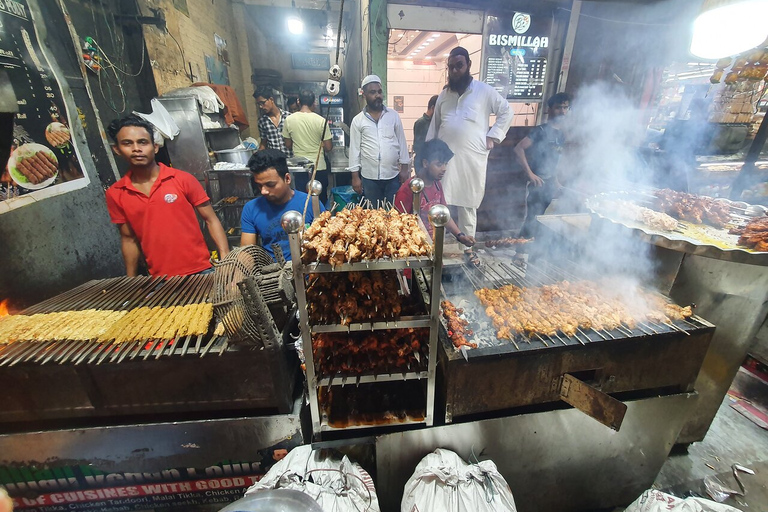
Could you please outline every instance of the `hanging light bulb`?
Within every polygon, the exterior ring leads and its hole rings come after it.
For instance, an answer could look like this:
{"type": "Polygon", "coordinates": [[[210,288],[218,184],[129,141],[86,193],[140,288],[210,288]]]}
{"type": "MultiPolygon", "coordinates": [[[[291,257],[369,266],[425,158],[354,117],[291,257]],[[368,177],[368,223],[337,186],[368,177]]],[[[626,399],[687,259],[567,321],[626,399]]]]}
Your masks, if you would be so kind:
{"type": "Polygon", "coordinates": [[[296,35],[301,35],[304,31],[304,22],[297,16],[291,16],[287,18],[287,27],[290,33],[296,35]]]}
{"type": "Polygon", "coordinates": [[[737,54],[755,47],[766,41],[768,34],[768,1],[764,0],[705,0],[702,6],[701,12],[694,22],[693,27],[693,34],[690,50],[693,55],[706,59],[716,59],[737,54]]]}

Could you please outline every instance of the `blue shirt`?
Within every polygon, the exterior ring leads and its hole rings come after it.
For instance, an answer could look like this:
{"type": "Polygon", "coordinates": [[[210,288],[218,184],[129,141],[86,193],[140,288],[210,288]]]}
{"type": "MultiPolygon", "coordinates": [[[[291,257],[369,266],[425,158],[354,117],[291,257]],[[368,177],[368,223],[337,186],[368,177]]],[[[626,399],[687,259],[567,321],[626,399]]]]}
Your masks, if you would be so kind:
{"type": "MultiPolygon", "coordinates": [[[[281,218],[285,212],[292,210],[302,213],[307,196],[305,192],[295,191],[291,200],[282,205],[275,205],[263,197],[258,197],[250,201],[244,206],[241,217],[241,229],[243,233],[258,234],[261,238],[262,245],[274,259],[273,243],[279,243],[286,261],[290,261],[291,257],[288,234],[282,229],[281,218]]],[[[312,207],[311,202],[307,209],[306,222],[311,223],[313,219],[312,207]]],[[[320,210],[325,212],[325,207],[320,202],[320,210]]]]}

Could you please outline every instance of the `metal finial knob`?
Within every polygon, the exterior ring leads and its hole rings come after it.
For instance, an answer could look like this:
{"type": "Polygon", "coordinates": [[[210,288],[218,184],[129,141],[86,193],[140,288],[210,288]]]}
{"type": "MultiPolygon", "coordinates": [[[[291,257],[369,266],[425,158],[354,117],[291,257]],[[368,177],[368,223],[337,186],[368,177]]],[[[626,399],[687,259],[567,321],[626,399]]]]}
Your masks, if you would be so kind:
{"type": "Polygon", "coordinates": [[[438,227],[445,226],[451,218],[450,213],[446,205],[436,204],[430,208],[428,213],[429,219],[433,226],[438,227]]]}
{"type": "Polygon", "coordinates": [[[424,181],[420,178],[417,177],[412,180],[410,184],[410,187],[413,193],[418,193],[422,192],[425,186],[425,185],[424,181]]]}
{"type": "Polygon", "coordinates": [[[291,210],[284,213],[281,218],[281,224],[286,233],[291,234],[297,233],[300,231],[304,224],[303,218],[301,213],[295,210],[291,210]]]}
{"type": "Polygon", "coordinates": [[[317,180],[312,180],[307,183],[307,193],[313,196],[319,196],[322,192],[323,188],[321,182],[317,180]]]}

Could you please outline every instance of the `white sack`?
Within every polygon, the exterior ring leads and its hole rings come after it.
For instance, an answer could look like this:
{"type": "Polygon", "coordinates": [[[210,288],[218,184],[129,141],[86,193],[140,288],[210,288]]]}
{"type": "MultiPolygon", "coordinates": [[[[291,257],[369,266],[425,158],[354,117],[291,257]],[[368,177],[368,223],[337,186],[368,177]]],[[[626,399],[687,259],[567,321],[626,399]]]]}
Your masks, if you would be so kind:
{"type": "Polygon", "coordinates": [[[513,496],[507,483],[492,461],[483,461],[478,464],[468,464],[455,453],[444,449],[439,449],[423,458],[406,484],[401,505],[401,512],[516,512],[513,496]]]}
{"type": "Polygon", "coordinates": [[[739,512],[738,509],[712,501],[701,498],[690,497],[685,499],[676,497],[657,490],[650,489],[646,491],[634,502],[625,509],[625,512],[739,512]]]}
{"type": "Polygon", "coordinates": [[[380,512],[377,496],[370,476],[359,465],[352,463],[345,455],[341,461],[322,457],[320,451],[315,451],[309,444],[295,448],[283,459],[274,465],[261,480],[246,490],[246,496],[265,490],[280,488],[299,490],[315,499],[325,512],[380,512]]]}
{"type": "MultiPolygon", "coordinates": [[[[152,112],[149,114],[133,111],[133,113],[153,125],[158,133],[164,138],[172,140],[179,134],[180,129],[172,117],[167,110],[158,99],[154,98],[151,101],[152,112]]],[[[161,138],[160,142],[154,141],[162,146],[164,142],[161,138]]]]}

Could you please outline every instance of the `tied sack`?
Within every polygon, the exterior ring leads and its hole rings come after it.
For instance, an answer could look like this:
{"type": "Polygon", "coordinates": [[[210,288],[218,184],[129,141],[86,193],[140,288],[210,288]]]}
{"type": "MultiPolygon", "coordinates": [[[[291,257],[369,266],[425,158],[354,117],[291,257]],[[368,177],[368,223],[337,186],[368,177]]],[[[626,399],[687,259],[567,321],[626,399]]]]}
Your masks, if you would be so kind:
{"type": "Polygon", "coordinates": [[[492,461],[483,461],[476,464],[469,464],[455,453],[444,449],[439,449],[423,458],[406,484],[401,505],[401,512],[516,512],[514,500],[509,486],[492,461]]]}

